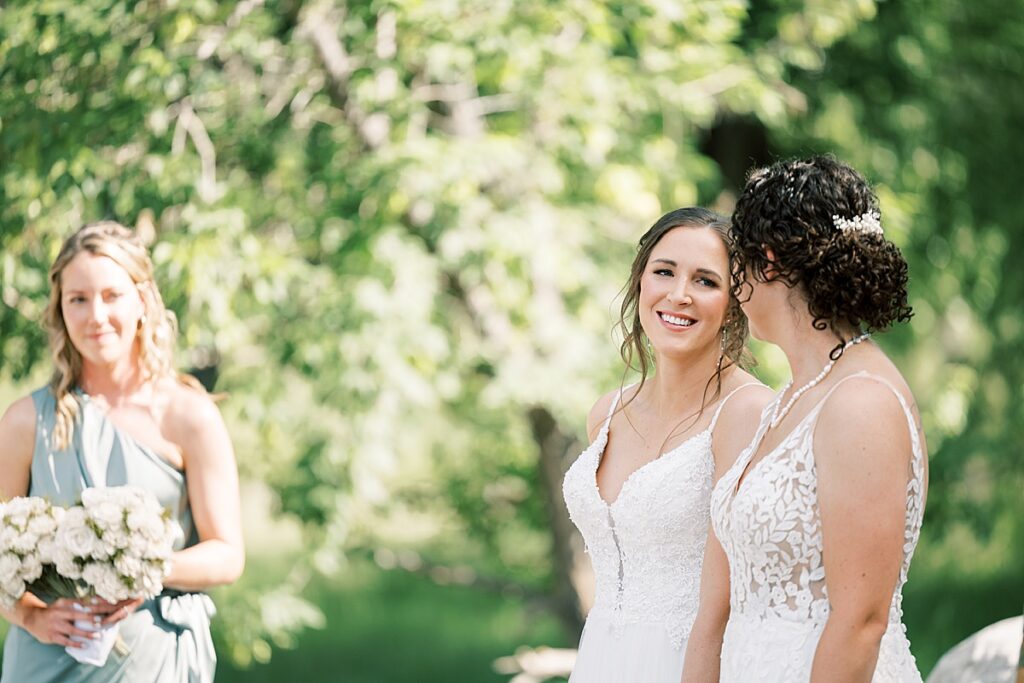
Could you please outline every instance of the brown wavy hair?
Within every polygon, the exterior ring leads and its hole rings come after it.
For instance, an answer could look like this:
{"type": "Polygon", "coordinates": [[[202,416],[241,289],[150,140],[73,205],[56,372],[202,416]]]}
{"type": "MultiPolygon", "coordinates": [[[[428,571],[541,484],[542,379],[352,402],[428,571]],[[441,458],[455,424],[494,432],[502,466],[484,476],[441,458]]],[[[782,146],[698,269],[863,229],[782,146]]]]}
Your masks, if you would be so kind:
{"type": "MultiPolygon", "coordinates": [[[[710,229],[720,238],[730,257],[731,268],[733,248],[729,221],[723,216],[702,207],[688,207],[677,209],[665,214],[649,228],[640,239],[627,282],[623,289],[624,294],[617,326],[623,337],[619,352],[626,365],[622,383],[630,370],[640,374],[640,381],[633,398],[639,393],[654,365],[654,358],[640,320],[639,301],[641,280],[654,248],[667,233],[676,228],[710,229]]],[[[748,368],[753,365],[753,359],[747,351],[748,323],[735,296],[731,294],[722,328],[722,349],[715,371],[706,384],[698,419],[706,406],[721,396],[721,374],[732,365],[748,368]],[[714,389],[708,398],[713,383],[714,389]]]]}
{"type": "Polygon", "coordinates": [[[81,379],[82,357],[71,341],[65,325],[62,308],[62,272],[70,261],[83,252],[110,258],[127,272],[136,286],[144,306],[144,312],[137,333],[142,370],[147,381],[167,377],[177,378],[190,386],[198,385],[190,376],[179,377],[174,369],[174,354],[178,325],[174,313],[166,308],[153,278],[153,265],[145,246],[135,233],[119,223],[104,221],[84,226],[65,240],[49,272],[50,294],[44,317],[54,369],[49,385],[56,399],[56,422],[53,435],[55,448],[62,449],[70,443],[79,409],[78,400],[74,393],[81,379]]]}
{"type": "Polygon", "coordinates": [[[850,219],[878,210],[878,199],[863,175],[831,156],[815,156],[807,159],[787,160],[751,172],[732,216],[734,249],[733,274],[734,296],[741,299],[751,277],[760,282],[778,278],[791,288],[801,288],[816,330],[831,329],[839,342],[830,355],[834,360],[842,354],[845,330],[880,331],[912,317],[907,294],[908,266],[898,248],[879,233],[837,228],[835,218],[850,219]],[[774,254],[771,262],[766,253],[769,248],[774,254]]]}

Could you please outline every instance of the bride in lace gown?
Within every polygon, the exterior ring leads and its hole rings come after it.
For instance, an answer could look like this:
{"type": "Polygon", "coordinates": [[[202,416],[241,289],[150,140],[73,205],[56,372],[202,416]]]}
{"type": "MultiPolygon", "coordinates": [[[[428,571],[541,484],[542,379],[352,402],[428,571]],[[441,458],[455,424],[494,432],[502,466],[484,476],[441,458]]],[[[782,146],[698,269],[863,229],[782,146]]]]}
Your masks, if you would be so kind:
{"type": "MultiPolygon", "coordinates": [[[[780,163],[752,174],[737,204],[734,223],[741,301],[755,336],[779,345],[786,355],[794,378],[764,411],[755,438],[713,489],[711,513],[715,532],[728,558],[731,613],[722,640],[720,680],[727,683],[770,682],[774,683],[831,682],[920,683],[920,679],[901,618],[902,591],[921,526],[927,480],[925,444],[911,393],[897,369],[861,330],[880,330],[910,317],[906,291],[907,268],[897,248],[884,238],[875,195],[858,172],[826,156],[780,163]]],[[[703,599],[715,605],[722,598],[707,594],[703,599]]]]}
{"type": "MultiPolygon", "coordinates": [[[[728,227],[721,217],[702,209],[681,209],[665,215],[641,238],[622,306],[623,356],[628,365],[639,365],[641,380],[637,385],[605,395],[593,406],[587,426],[593,441],[569,469],[562,488],[571,517],[584,537],[595,571],[596,597],[585,627],[571,681],[577,683],[640,681],[647,683],[679,683],[685,645],[691,633],[698,602],[702,559],[709,528],[709,501],[712,485],[753,435],[756,417],[772,393],[738,366],[746,336],[746,322],[730,292],[730,260],[727,248],[728,227]],[[654,377],[646,378],[652,364],[658,369],[654,377]]],[[[694,639],[707,638],[694,630],[694,639]]]]}

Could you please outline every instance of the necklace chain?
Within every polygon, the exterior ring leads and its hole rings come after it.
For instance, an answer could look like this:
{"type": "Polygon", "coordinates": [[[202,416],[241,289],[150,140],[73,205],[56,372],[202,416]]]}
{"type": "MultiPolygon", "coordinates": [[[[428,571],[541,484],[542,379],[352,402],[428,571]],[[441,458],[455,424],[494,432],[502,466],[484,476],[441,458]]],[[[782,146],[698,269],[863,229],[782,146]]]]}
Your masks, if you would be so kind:
{"type": "MultiPolygon", "coordinates": [[[[771,428],[775,429],[788,413],[796,401],[805,393],[825,379],[837,362],[838,358],[829,361],[817,376],[796,390],[780,412],[779,407],[779,400],[774,404],[769,423],[771,428]]],[[[870,333],[864,333],[847,342],[842,346],[843,351],[869,338],[870,333]]],[[[793,383],[791,379],[779,394],[779,399],[792,387],[793,383]]]]}

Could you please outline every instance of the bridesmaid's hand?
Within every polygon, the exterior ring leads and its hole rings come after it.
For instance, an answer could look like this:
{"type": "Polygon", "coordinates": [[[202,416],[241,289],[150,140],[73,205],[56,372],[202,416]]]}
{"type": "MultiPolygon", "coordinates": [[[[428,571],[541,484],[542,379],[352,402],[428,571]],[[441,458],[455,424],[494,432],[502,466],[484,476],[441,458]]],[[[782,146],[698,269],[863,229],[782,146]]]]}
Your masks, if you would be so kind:
{"type": "Polygon", "coordinates": [[[125,600],[115,603],[111,603],[97,597],[94,601],[89,603],[92,612],[103,619],[98,623],[102,626],[109,626],[125,619],[133,612],[144,602],[142,598],[138,598],[125,600]]]}
{"type": "Polygon", "coordinates": [[[83,630],[75,626],[75,621],[94,619],[90,606],[77,603],[90,611],[83,612],[72,607],[78,601],[62,598],[47,606],[26,605],[26,611],[23,618],[23,628],[42,643],[81,648],[85,646],[85,642],[97,637],[93,632],[83,630]]]}

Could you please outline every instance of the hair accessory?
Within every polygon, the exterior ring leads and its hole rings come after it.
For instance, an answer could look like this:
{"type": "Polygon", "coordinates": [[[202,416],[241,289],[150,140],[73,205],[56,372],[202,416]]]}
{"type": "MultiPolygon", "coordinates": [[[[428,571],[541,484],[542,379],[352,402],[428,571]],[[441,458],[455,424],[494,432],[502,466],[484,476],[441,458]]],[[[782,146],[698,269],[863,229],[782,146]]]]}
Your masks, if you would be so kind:
{"type": "Polygon", "coordinates": [[[843,218],[837,215],[833,215],[832,218],[834,225],[840,231],[852,231],[863,232],[873,234],[883,235],[883,231],[880,221],[880,213],[876,210],[872,210],[851,219],[843,218]]]}

